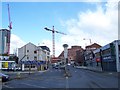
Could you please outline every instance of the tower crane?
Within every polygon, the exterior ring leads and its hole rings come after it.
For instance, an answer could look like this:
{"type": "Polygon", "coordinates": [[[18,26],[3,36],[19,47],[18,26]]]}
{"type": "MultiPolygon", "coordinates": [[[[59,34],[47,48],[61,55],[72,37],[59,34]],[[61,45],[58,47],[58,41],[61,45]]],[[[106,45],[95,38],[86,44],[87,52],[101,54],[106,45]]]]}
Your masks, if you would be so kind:
{"type": "Polygon", "coordinates": [[[53,49],[53,59],[55,56],[55,33],[57,33],[65,35],[67,34],[54,30],[54,25],[52,29],[52,30],[47,28],[47,27],[44,28],[45,30],[53,32],[52,33],[52,37],[53,49]]]}
{"type": "Polygon", "coordinates": [[[12,28],[12,24],[10,14],[9,3],[8,5],[8,13],[9,23],[9,27],[8,25],[10,31],[12,28]]]}
{"type": "MultiPolygon", "coordinates": [[[[8,6],[8,14],[9,24],[8,28],[9,26],[10,33],[8,37],[9,39],[10,40],[11,33],[12,25],[10,14],[9,3],[8,6]]],[[[10,52],[10,41],[8,43],[8,56],[10,52]]]]}

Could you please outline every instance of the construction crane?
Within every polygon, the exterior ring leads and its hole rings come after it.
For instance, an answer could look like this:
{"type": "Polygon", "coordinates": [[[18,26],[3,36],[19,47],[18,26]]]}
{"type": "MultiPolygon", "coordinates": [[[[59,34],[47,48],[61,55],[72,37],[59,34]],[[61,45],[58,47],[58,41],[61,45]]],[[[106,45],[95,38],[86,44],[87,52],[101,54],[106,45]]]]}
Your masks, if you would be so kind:
{"type": "MultiPolygon", "coordinates": [[[[8,36],[8,37],[10,41],[11,31],[12,27],[12,24],[10,14],[9,3],[8,6],[8,15],[9,23],[9,27],[8,25],[10,32],[10,36],[8,36]]],[[[10,42],[9,40],[8,44],[8,56],[10,52],[10,42]]]]}
{"type": "Polygon", "coordinates": [[[52,30],[47,28],[47,27],[44,28],[45,30],[53,32],[52,33],[52,37],[53,41],[52,39],[53,47],[53,59],[55,56],[55,33],[57,33],[65,35],[67,34],[54,30],[54,25],[52,29],[52,30]]]}
{"type": "Polygon", "coordinates": [[[12,24],[10,14],[9,3],[8,5],[8,13],[9,23],[9,27],[8,25],[10,31],[12,28],[12,24]]]}

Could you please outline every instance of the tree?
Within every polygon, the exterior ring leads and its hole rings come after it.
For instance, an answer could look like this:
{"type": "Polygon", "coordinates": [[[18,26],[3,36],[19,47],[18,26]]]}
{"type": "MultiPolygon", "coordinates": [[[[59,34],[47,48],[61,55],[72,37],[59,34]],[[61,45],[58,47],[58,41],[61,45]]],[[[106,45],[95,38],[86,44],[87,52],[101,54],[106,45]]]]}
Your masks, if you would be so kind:
{"type": "Polygon", "coordinates": [[[9,59],[11,61],[15,61],[18,65],[18,61],[20,59],[16,56],[10,56],[9,59]]]}

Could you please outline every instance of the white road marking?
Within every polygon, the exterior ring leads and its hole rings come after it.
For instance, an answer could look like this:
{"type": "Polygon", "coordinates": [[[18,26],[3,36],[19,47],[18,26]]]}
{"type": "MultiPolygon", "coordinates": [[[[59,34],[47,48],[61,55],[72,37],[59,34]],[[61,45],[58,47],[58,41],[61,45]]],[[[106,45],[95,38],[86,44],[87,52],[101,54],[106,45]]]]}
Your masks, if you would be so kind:
{"type": "Polygon", "coordinates": [[[66,88],[69,88],[68,77],[66,77],[66,88]]]}
{"type": "Polygon", "coordinates": [[[2,86],[9,88],[15,88],[10,86],[5,85],[2,86]]]}
{"type": "Polygon", "coordinates": [[[25,83],[20,83],[22,84],[34,87],[43,88],[47,88],[45,87],[44,87],[36,85],[25,83]]]}
{"type": "Polygon", "coordinates": [[[111,72],[108,74],[113,74],[111,72]]]}

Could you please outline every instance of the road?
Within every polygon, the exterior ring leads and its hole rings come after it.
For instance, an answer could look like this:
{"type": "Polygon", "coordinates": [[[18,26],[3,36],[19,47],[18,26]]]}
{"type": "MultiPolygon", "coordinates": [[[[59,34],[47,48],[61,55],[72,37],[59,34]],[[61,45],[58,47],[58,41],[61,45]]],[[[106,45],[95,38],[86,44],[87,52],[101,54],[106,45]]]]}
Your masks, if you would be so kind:
{"type": "Polygon", "coordinates": [[[69,72],[71,73],[71,77],[65,77],[64,75],[64,71],[60,69],[53,69],[51,68],[47,71],[42,73],[40,72],[33,73],[29,75],[29,73],[26,78],[18,79],[14,79],[7,82],[3,83],[2,87],[5,88],[118,88],[118,78],[116,76],[104,73],[95,72],[87,70],[82,69],[78,69],[71,66],[69,66],[69,72]]]}

